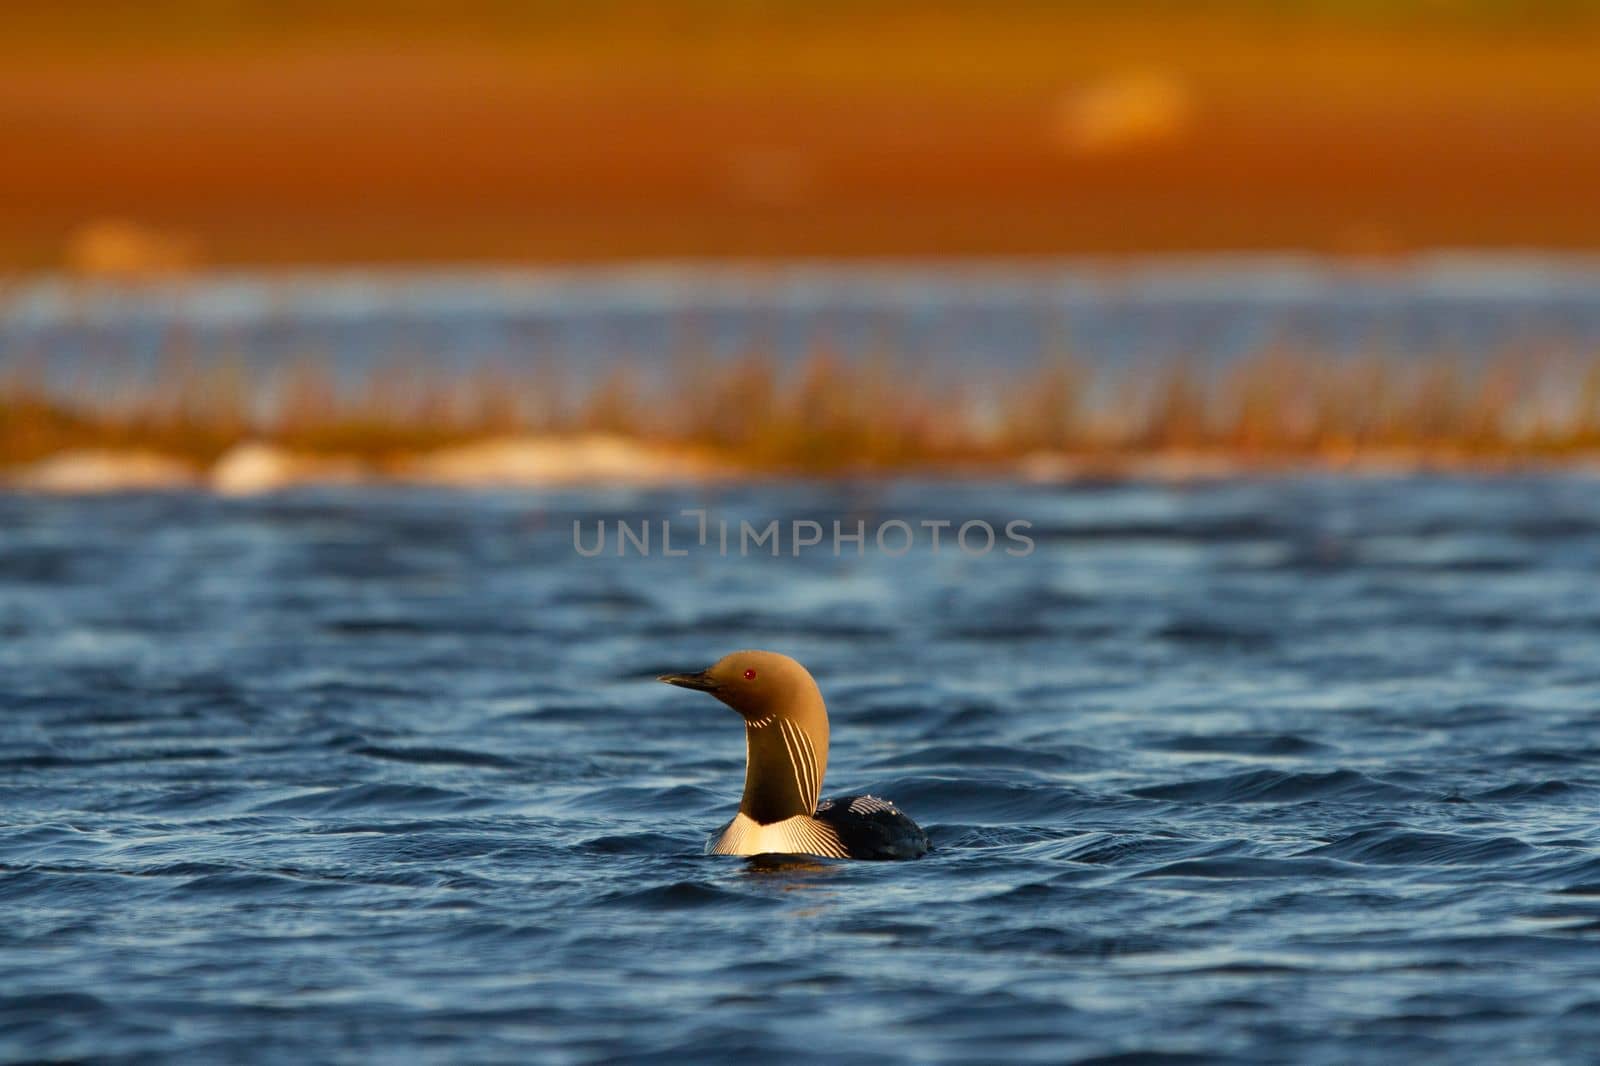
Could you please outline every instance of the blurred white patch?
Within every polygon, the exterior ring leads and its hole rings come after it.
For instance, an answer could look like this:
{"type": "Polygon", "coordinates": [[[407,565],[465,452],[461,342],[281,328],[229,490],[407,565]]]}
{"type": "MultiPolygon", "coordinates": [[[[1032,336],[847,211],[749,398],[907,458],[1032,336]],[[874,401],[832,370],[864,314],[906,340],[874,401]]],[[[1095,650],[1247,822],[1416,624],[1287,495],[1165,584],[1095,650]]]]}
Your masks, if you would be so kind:
{"type": "Polygon", "coordinates": [[[58,453],[31,465],[14,477],[13,483],[22,488],[38,492],[69,494],[85,494],[178,489],[190,487],[196,482],[195,472],[182,460],[144,451],[107,451],[85,450],[58,453]]]}
{"type": "Polygon", "coordinates": [[[245,442],[232,447],[218,459],[211,471],[210,478],[213,489],[221,495],[246,496],[277,491],[302,484],[329,484],[352,483],[362,481],[367,471],[354,459],[299,454],[276,446],[257,442],[245,442]]]}
{"type": "Polygon", "coordinates": [[[450,447],[416,457],[397,472],[404,479],[428,484],[473,487],[614,483],[653,484],[700,480],[718,475],[718,468],[707,459],[690,453],[671,453],[618,436],[588,435],[575,438],[506,438],[450,447]]]}
{"type": "Polygon", "coordinates": [[[1176,74],[1153,69],[1119,73],[1065,94],[1058,103],[1051,124],[1057,143],[1071,154],[1088,156],[1109,155],[1171,143],[1185,134],[1192,124],[1196,110],[1191,89],[1176,74]]]}
{"type": "Polygon", "coordinates": [[[71,271],[82,276],[106,279],[133,280],[184,273],[198,266],[201,260],[199,243],[193,236],[181,232],[158,229],[121,219],[98,219],[80,226],[68,237],[65,250],[66,264],[71,271]]]}

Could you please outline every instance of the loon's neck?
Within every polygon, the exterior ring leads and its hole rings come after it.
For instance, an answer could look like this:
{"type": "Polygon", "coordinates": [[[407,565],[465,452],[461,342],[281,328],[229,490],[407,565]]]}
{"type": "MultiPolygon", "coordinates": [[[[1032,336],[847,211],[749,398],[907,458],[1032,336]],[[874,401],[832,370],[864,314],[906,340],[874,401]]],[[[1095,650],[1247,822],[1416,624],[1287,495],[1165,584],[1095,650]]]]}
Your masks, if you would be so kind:
{"type": "Polygon", "coordinates": [[[746,720],[747,762],[744,790],[739,810],[759,824],[769,824],[799,815],[811,816],[816,812],[827,762],[829,736],[826,712],[819,696],[813,706],[797,707],[794,713],[774,713],[762,718],[746,720]]]}

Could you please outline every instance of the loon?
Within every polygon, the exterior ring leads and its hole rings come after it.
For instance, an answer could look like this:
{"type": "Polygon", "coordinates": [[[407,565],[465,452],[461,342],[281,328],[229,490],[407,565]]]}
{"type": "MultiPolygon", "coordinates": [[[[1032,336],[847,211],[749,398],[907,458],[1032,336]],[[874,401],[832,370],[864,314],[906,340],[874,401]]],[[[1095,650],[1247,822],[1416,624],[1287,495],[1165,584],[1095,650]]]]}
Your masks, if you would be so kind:
{"type": "Polygon", "coordinates": [[[748,765],[739,813],[706,843],[707,854],[740,855],[785,854],[871,860],[916,859],[932,849],[925,831],[888,801],[868,795],[844,796],[818,802],[828,757],[829,722],[821,692],[810,673],[796,660],[774,652],[750,650],[731,653],[703,672],[662,674],[657,681],[711,694],[744,717],[748,765]]]}

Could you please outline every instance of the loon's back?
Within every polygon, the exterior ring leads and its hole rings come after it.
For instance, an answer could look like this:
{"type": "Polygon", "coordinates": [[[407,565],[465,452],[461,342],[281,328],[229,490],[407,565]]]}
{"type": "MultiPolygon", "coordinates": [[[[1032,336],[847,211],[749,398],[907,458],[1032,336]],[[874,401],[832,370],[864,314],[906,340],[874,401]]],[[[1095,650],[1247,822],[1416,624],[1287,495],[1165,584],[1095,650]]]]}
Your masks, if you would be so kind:
{"type": "Polygon", "coordinates": [[[863,794],[824,800],[818,807],[816,819],[831,827],[844,845],[850,857],[862,859],[918,859],[931,850],[931,843],[925,831],[889,801],[863,794]]]}
{"type": "Polygon", "coordinates": [[[932,849],[928,836],[916,823],[888,801],[869,795],[852,795],[821,801],[814,816],[799,815],[764,825],[741,813],[708,840],[706,853],[736,855],[799,854],[867,860],[900,860],[920,858],[932,849]]]}

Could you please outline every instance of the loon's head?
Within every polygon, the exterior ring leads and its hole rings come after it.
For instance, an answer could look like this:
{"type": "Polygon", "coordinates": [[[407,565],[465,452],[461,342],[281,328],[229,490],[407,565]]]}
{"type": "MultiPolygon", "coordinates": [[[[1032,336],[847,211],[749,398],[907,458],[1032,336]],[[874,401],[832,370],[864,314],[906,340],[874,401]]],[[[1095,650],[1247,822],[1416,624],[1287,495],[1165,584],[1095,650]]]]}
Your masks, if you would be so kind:
{"type": "Polygon", "coordinates": [[[657,679],[675,686],[707,692],[739,713],[748,723],[771,716],[803,717],[822,706],[821,694],[811,674],[796,659],[774,652],[743,649],[729,654],[707,669],[697,673],[667,673],[657,679]]]}
{"type": "Polygon", "coordinates": [[[707,692],[740,714],[746,725],[748,754],[745,793],[740,809],[760,823],[769,823],[798,814],[813,815],[819,798],[828,755],[829,727],[825,705],[815,680],[801,664],[788,656],[768,651],[746,650],[729,654],[701,672],[663,674],[657,679],[671,685],[707,692]]]}

